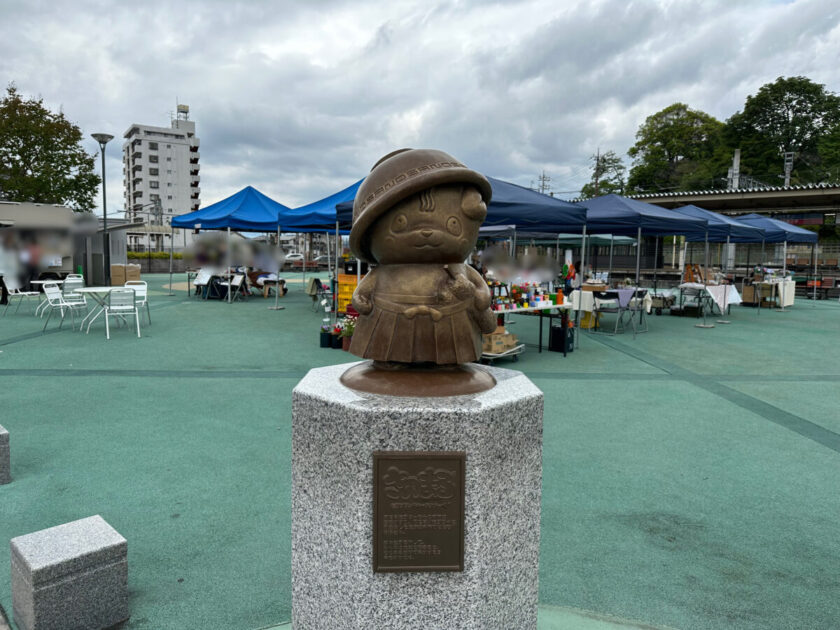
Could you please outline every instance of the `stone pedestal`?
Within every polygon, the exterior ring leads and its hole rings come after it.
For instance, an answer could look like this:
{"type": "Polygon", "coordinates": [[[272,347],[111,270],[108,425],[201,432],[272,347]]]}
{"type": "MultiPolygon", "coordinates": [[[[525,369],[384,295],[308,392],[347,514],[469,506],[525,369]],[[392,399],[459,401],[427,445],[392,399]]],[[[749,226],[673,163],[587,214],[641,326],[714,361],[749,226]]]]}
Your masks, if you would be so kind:
{"type": "Polygon", "coordinates": [[[293,397],[292,553],[294,629],[426,629],[479,628],[534,629],[537,621],[543,397],[541,393],[522,373],[488,367],[499,383],[491,390],[470,396],[441,398],[402,398],[359,393],[343,386],[338,379],[351,364],[312,369],[296,388],[293,397]],[[464,571],[380,573],[373,571],[373,453],[377,451],[465,451],[465,488],[464,571]]]}
{"type": "Polygon", "coordinates": [[[14,538],[10,540],[13,611],[15,623],[22,630],[68,630],[82,628],[108,628],[128,618],[127,565],[127,541],[98,515],[14,538]]]}
{"type": "Polygon", "coordinates": [[[0,425],[0,485],[10,483],[11,479],[10,448],[9,433],[4,427],[0,425]]]}

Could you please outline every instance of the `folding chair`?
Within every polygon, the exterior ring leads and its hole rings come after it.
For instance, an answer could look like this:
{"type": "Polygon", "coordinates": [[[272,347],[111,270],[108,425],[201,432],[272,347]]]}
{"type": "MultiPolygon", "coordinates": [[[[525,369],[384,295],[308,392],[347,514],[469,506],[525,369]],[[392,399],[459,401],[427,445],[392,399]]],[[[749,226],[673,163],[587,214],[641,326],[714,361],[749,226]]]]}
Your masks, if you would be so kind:
{"type": "Polygon", "coordinates": [[[11,303],[13,298],[18,298],[18,303],[14,313],[17,313],[24,298],[26,298],[28,303],[31,297],[40,298],[40,292],[36,291],[22,291],[16,278],[8,277],[3,277],[8,291],[8,299],[4,311],[4,316],[5,316],[11,303]]]}
{"type": "Polygon", "coordinates": [[[141,336],[140,331],[139,314],[136,302],[136,294],[134,290],[129,288],[115,288],[110,291],[107,303],[104,308],[106,331],[106,339],[110,340],[109,321],[110,316],[118,317],[124,321],[126,316],[135,316],[137,335],[139,339],[141,336]]]}
{"type": "Polygon", "coordinates": [[[86,304],[79,302],[67,302],[57,284],[53,283],[45,283],[43,287],[46,298],[46,304],[45,309],[49,309],[49,314],[42,330],[45,331],[53,313],[57,308],[61,314],[61,322],[58,329],[62,327],[64,319],[66,315],[66,310],[70,311],[72,319],[72,327],[75,328],[75,311],[83,308],[87,310],[86,304]]]}
{"type": "Polygon", "coordinates": [[[245,282],[245,275],[243,274],[235,273],[231,281],[224,281],[217,283],[221,286],[226,287],[228,291],[233,291],[233,296],[231,299],[231,303],[240,298],[244,298],[247,294],[247,285],[245,282]]]}
{"type": "Polygon", "coordinates": [[[615,295],[605,291],[592,291],[593,303],[593,314],[596,319],[596,325],[589,331],[598,333],[614,335],[618,333],[619,326],[622,325],[622,310],[615,295]],[[615,322],[615,326],[613,332],[605,332],[600,329],[600,316],[604,313],[612,313],[617,315],[615,322]]]}
{"type": "Polygon", "coordinates": [[[627,307],[625,311],[628,315],[628,320],[633,330],[634,339],[637,333],[643,333],[648,331],[648,325],[645,316],[645,311],[644,298],[647,296],[648,290],[636,287],[627,307]],[[637,327],[634,315],[639,313],[639,325],[637,327]]]}
{"type": "Polygon", "coordinates": [[[139,310],[145,307],[149,324],[151,326],[151,320],[148,299],[148,289],[146,281],[127,281],[124,286],[132,288],[134,290],[136,297],[136,304],[139,310]]]}
{"type": "Polygon", "coordinates": [[[317,311],[320,309],[322,301],[326,299],[331,302],[332,300],[332,293],[328,287],[325,287],[319,278],[312,278],[311,285],[309,293],[313,300],[312,307],[312,311],[317,311]]]}

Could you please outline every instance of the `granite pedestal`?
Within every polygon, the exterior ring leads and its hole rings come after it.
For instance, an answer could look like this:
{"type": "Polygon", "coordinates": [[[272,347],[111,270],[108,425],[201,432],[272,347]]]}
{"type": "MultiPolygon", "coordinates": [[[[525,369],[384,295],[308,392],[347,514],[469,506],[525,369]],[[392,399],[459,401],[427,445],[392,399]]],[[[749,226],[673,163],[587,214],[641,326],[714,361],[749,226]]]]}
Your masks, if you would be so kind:
{"type": "Polygon", "coordinates": [[[0,485],[11,483],[10,449],[9,433],[1,424],[0,427],[0,485]]]}
{"type": "Polygon", "coordinates": [[[128,618],[127,567],[127,541],[98,515],[11,539],[11,562],[13,613],[15,622],[21,630],[46,630],[95,629],[108,628],[128,618]]]}
{"type": "Polygon", "coordinates": [[[498,384],[492,389],[475,395],[444,398],[403,398],[359,393],[343,386],[338,379],[351,364],[312,369],[293,391],[292,547],[292,626],[297,629],[471,629],[497,628],[534,630],[537,621],[543,395],[522,373],[489,367],[498,384]],[[466,453],[464,554],[463,572],[378,573],[373,571],[373,451],[462,451],[466,453]]]}

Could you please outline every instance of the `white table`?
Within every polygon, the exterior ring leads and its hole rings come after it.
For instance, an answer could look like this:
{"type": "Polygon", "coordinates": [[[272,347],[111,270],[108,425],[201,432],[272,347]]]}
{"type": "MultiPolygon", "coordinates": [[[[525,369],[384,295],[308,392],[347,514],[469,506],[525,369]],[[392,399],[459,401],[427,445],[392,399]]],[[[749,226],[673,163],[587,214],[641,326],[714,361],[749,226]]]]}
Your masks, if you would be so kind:
{"type": "Polygon", "coordinates": [[[80,328],[80,332],[84,325],[85,321],[88,321],[86,333],[89,333],[90,326],[98,317],[104,313],[106,305],[106,300],[110,292],[116,289],[123,289],[132,287],[112,286],[94,286],[92,287],[83,287],[74,290],[74,292],[86,295],[90,295],[100,306],[99,310],[94,309],[83,319],[80,328]]]}

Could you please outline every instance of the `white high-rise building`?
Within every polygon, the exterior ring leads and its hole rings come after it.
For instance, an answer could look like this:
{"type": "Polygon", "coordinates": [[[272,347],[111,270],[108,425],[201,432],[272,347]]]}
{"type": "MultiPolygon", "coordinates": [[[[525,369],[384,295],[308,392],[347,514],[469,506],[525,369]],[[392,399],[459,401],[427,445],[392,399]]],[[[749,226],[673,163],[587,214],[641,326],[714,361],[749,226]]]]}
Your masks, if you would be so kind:
{"type": "MultiPolygon", "coordinates": [[[[172,217],[199,209],[200,204],[199,139],[195,134],[195,122],[189,119],[189,106],[178,105],[176,118],[172,120],[170,127],[162,127],[134,124],[124,133],[123,162],[125,207],[127,219],[144,221],[146,225],[140,230],[128,230],[128,248],[137,251],[143,251],[149,247],[155,252],[169,248],[170,222],[172,217]]],[[[175,230],[174,247],[179,250],[185,239],[181,230],[175,230]]],[[[186,239],[189,244],[192,240],[190,235],[186,239]]]]}

